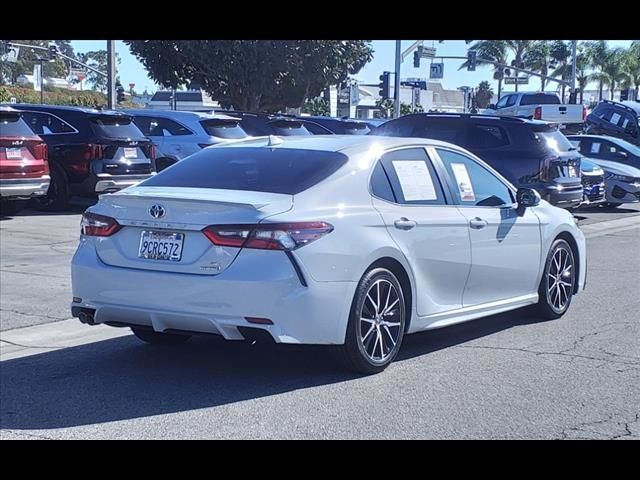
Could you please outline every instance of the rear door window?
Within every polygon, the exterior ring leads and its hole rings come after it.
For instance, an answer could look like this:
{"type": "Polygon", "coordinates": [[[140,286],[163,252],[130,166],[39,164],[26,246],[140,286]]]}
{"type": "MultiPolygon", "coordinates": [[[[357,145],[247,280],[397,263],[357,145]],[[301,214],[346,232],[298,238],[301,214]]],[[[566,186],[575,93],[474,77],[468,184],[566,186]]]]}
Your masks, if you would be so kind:
{"type": "Polygon", "coordinates": [[[182,187],[239,190],[288,194],[298,194],[330,176],[347,163],[348,159],[346,155],[336,152],[279,148],[275,149],[248,147],[238,148],[207,148],[188,157],[144,182],[143,186],[182,187]]]}
{"type": "Polygon", "coordinates": [[[414,205],[442,205],[446,203],[440,180],[424,148],[408,148],[389,152],[383,155],[380,160],[391,186],[396,203],[414,205]]]}
{"type": "Polygon", "coordinates": [[[448,142],[465,147],[466,140],[465,130],[466,124],[455,118],[435,117],[422,118],[416,125],[411,136],[417,137],[434,139],[448,142]]]}
{"type": "Polygon", "coordinates": [[[29,127],[27,123],[21,117],[19,113],[15,112],[4,112],[0,111],[0,136],[7,137],[30,137],[34,136],[34,132],[29,127]]]}
{"type": "Polygon", "coordinates": [[[162,129],[165,136],[178,136],[191,135],[194,133],[183,125],[173,120],[162,117],[158,119],[160,128],[162,129]],[[167,132],[170,135],[166,135],[167,132]]]}
{"type": "Polygon", "coordinates": [[[23,111],[22,114],[23,119],[27,122],[32,130],[39,135],[46,135],[72,133],[76,133],[76,129],[58,117],[47,113],[41,112],[23,111]]]}
{"type": "Polygon", "coordinates": [[[467,147],[481,149],[502,147],[509,145],[509,140],[506,132],[503,128],[496,125],[477,124],[473,124],[469,126],[467,147]]]}

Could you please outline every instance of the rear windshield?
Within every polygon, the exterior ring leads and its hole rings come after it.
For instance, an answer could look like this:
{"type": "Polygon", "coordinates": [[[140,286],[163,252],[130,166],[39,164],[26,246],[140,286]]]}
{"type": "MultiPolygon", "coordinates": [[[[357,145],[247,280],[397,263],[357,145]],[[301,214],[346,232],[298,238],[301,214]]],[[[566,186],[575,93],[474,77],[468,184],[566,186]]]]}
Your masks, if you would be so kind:
{"type": "Polygon", "coordinates": [[[535,136],[537,140],[549,149],[553,150],[555,152],[566,152],[576,150],[576,147],[572,145],[570,141],[558,130],[549,130],[551,131],[535,132],[535,136]]]}
{"type": "Polygon", "coordinates": [[[540,94],[524,95],[522,96],[520,105],[527,105],[550,104],[561,104],[559,97],[553,94],[549,94],[539,93],[540,94]]]}
{"type": "Polygon", "coordinates": [[[348,122],[345,126],[345,134],[356,135],[365,135],[369,133],[370,129],[368,125],[364,123],[352,122],[348,122]]]}
{"type": "Polygon", "coordinates": [[[13,137],[31,137],[35,135],[28,125],[21,117],[19,113],[9,112],[0,112],[0,136],[13,137]]]}
{"type": "Polygon", "coordinates": [[[204,120],[201,120],[200,123],[208,135],[226,139],[238,139],[247,137],[247,133],[240,127],[239,122],[241,120],[225,119],[208,119],[204,120]]]}
{"type": "Polygon", "coordinates": [[[284,120],[278,120],[270,122],[270,123],[276,135],[287,136],[292,136],[311,135],[311,134],[302,123],[298,121],[284,120]]]}
{"type": "Polygon", "coordinates": [[[168,169],[145,181],[143,186],[183,187],[240,190],[288,194],[297,194],[307,189],[331,175],[347,162],[347,157],[342,153],[320,151],[277,148],[278,149],[244,147],[238,148],[214,148],[203,150],[186,158],[168,169]]]}
{"type": "Polygon", "coordinates": [[[133,122],[131,117],[116,115],[105,115],[89,118],[95,133],[100,136],[110,138],[138,138],[136,139],[144,138],[144,134],[140,130],[133,122]]]}

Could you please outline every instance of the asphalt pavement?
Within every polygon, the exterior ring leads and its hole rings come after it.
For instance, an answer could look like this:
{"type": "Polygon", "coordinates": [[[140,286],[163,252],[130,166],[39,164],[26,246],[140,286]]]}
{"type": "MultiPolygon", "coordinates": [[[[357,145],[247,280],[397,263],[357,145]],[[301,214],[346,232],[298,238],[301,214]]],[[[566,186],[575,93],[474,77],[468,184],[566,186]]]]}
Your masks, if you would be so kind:
{"type": "Polygon", "coordinates": [[[183,345],[164,349],[142,344],[125,329],[85,326],[69,318],[70,283],[68,263],[77,243],[81,205],[62,215],[46,215],[29,211],[0,221],[0,439],[27,438],[511,438],[554,439],[571,438],[640,439],[640,274],[640,207],[576,212],[588,240],[588,285],[562,319],[542,322],[522,310],[406,337],[398,360],[381,374],[362,378],[339,370],[330,349],[304,346],[266,345],[224,341],[214,336],[195,338],[183,345]]]}

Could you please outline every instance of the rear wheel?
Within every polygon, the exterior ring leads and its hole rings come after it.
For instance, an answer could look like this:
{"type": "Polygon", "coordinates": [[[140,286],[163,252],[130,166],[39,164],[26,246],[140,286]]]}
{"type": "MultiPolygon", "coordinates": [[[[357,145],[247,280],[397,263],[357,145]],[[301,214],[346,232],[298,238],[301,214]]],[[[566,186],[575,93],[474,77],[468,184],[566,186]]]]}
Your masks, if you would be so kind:
{"type": "Polygon", "coordinates": [[[575,287],[576,277],[576,261],[571,247],[568,242],[562,239],[557,239],[553,243],[548,255],[543,275],[539,288],[539,300],[537,306],[537,313],[545,319],[556,319],[562,316],[568,309],[570,305],[575,287]]]}
{"type": "Polygon", "coordinates": [[[37,209],[43,211],[59,211],[65,209],[68,205],[70,194],[68,182],[65,174],[59,166],[50,162],[50,176],[51,178],[49,188],[45,196],[34,198],[34,204],[37,209]]]}
{"type": "Polygon", "coordinates": [[[188,335],[156,332],[148,328],[138,327],[130,327],[136,337],[145,342],[154,345],[177,345],[185,342],[192,336],[188,335]]]}
{"type": "Polygon", "coordinates": [[[345,344],[342,348],[343,359],[346,367],[360,373],[371,374],[383,371],[396,357],[400,348],[404,334],[406,319],[406,313],[404,295],[400,283],[392,272],[384,268],[374,268],[366,273],[361,280],[355,294],[347,328],[345,344]]]}

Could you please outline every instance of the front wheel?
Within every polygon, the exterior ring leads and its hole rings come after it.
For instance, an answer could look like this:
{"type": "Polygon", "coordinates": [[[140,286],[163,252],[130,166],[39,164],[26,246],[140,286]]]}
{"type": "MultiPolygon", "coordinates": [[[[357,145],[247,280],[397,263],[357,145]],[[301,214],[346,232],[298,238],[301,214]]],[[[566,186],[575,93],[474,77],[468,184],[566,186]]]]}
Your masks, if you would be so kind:
{"type": "Polygon", "coordinates": [[[392,272],[384,268],[374,268],[366,273],[360,281],[354,297],[347,329],[345,344],[342,348],[343,359],[346,367],[360,373],[371,374],[383,371],[396,357],[400,348],[404,334],[406,319],[406,311],[404,295],[400,283],[392,272]]]}
{"type": "Polygon", "coordinates": [[[537,313],[545,319],[556,319],[565,314],[570,305],[575,287],[576,277],[576,263],[572,249],[568,242],[562,239],[557,239],[553,243],[548,255],[539,288],[539,300],[537,306],[537,313]]]}
{"type": "Polygon", "coordinates": [[[145,342],[154,345],[177,345],[185,342],[192,336],[179,334],[156,332],[148,328],[136,327],[130,327],[136,337],[145,342]]]}

